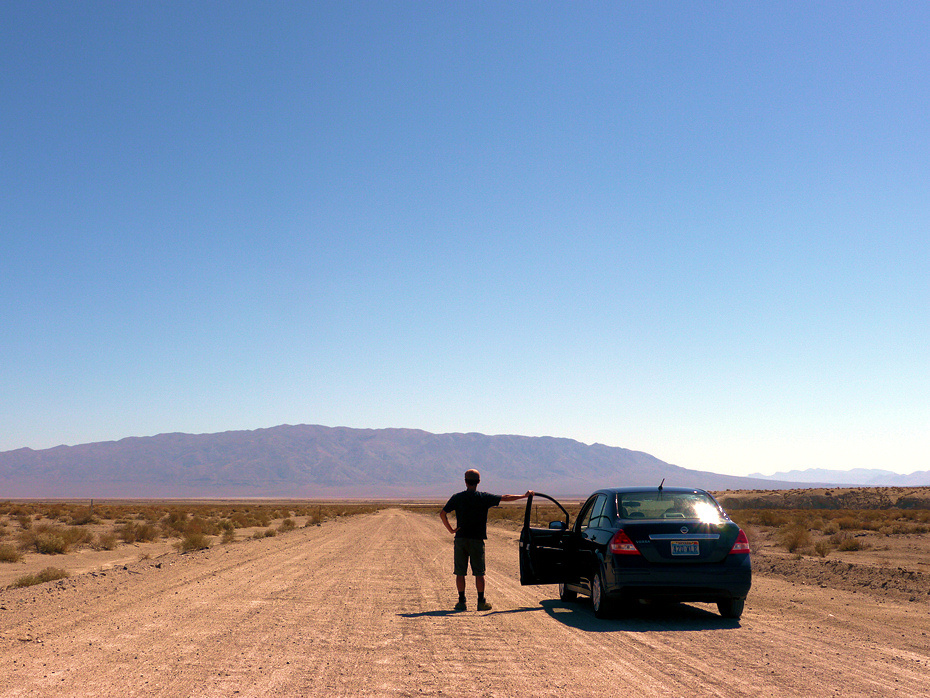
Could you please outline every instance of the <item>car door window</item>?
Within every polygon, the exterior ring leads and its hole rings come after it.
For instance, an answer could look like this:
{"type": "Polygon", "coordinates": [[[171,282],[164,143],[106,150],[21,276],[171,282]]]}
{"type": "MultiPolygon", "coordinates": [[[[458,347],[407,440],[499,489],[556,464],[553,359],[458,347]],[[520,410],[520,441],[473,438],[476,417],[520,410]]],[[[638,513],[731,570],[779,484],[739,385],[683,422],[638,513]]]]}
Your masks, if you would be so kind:
{"type": "Polygon", "coordinates": [[[595,526],[601,525],[598,520],[602,518],[602,514],[606,500],[606,495],[600,494],[592,498],[585,507],[579,520],[580,522],[579,530],[583,531],[591,526],[595,526]]]}
{"type": "Polygon", "coordinates": [[[609,500],[607,496],[603,495],[599,495],[598,500],[592,508],[592,514],[589,526],[600,528],[609,527],[613,522],[609,514],[607,505],[609,500]]]}
{"type": "Polygon", "coordinates": [[[604,495],[598,495],[597,499],[591,510],[591,516],[589,522],[589,527],[602,527],[609,524],[609,519],[604,515],[605,511],[605,506],[607,502],[607,497],[604,495]]]}
{"type": "Polygon", "coordinates": [[[586,502],[581,511],[576,522],[576,531],[580,532],[586,529],[589,525],[593,506],[595,502],[595,498],[593,497],[586,502]]]}

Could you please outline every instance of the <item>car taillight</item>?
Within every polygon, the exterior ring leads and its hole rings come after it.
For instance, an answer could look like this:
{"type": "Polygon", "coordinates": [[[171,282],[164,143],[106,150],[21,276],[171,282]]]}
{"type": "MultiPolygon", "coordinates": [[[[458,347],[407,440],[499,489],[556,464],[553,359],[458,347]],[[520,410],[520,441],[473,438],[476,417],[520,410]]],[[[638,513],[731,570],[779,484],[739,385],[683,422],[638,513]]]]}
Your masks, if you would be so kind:
{"type": "Polygon", "coordinates": [[[746,554],[750,553],[750,547],[748,539],[744,531],[740,530],[735,542],[728,554],[746,554]]]}
{"type": "Polygon", "coordinates": [[[612,554],[619,555],[639,555],[640,553],[632,541],[623,530],[619,530],[612,538],[609,544],[609,549],[612,554]]]}

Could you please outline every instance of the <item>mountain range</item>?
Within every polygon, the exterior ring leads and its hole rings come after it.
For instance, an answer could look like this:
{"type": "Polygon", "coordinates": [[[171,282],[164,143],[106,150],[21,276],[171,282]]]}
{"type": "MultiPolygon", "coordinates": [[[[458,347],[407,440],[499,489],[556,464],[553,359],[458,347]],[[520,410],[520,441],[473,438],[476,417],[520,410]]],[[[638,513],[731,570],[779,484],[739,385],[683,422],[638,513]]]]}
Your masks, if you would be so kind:
{"type": "Polygon", "coordinates": [[[870,486],[930,486],[930,471],[916,471],[909,474],[899,474],[891,471],[880,469],[854,468],[846,471],[814,468],[803,470],[796,470],[777,472],[771,475],[765,475],[758,473],[753,473],[749,477],[778,481],[792,481],[800,483],[812,483],[837,485],[870,486]]]}
{"type": "Polygon", "coordinates": [[[589,445],[565,438],[465,433],[436,434],[412,429],[358,429],[309,425],[283,425],[272,428],[198,435],[175,433],[37,450],[25,448],[0,453],[0,498],[219,498],[444,497],[462,488],[463,471],[474,467],[482,473],[482,489],[499,493],[522,493],[526,488],[557,495],[585,495],[600,486],[665,484],[710,489],[782,489],[798,485],[794,482],[724,475],[676,467],[644,452],[597,444],[589,445]]]}

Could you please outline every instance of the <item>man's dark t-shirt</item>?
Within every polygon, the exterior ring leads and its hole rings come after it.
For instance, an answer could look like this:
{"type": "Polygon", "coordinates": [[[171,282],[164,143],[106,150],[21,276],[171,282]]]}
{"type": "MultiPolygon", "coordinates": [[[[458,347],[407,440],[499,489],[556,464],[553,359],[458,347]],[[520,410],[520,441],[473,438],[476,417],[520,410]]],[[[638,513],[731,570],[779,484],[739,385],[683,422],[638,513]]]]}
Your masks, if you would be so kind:
{"type": "Polygon", "coordinates": [[[475,490],[464,490],[453,495],[442,509],[447,513],[455,511],[457,528],[455,538],[487,539],[487,513],[488,509],[499,505],[503,496],[475,490]]]}

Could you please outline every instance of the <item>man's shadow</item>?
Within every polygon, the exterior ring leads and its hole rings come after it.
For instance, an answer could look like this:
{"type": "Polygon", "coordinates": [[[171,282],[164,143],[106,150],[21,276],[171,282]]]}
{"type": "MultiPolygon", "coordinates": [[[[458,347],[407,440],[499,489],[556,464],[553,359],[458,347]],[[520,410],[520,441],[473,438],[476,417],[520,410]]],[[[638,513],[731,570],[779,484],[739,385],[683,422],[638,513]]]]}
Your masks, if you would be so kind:
{"type": "Polygon", "coordinates": [[[468,611],[444,610],[426,611],[414,613],[402,613],[398,614],[399,617],[410,618],[433,617],[443,617],[473,614],[479,614],[485,616],[500,614],[508,614],[545,611],[543,607],[520,607],[522,608],[500,610],[480,611],[468,611]]]}

